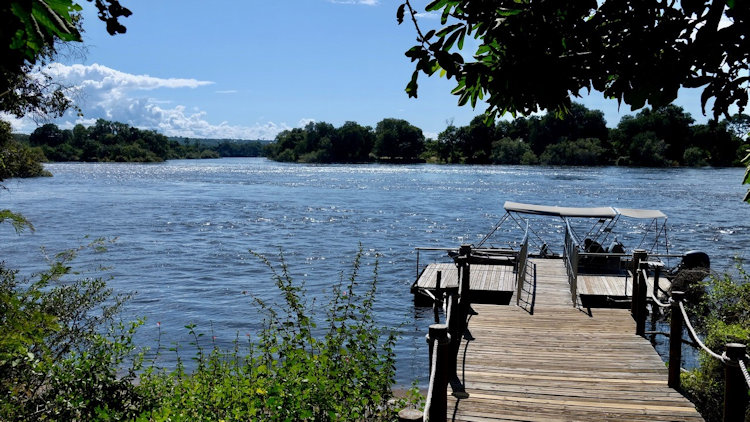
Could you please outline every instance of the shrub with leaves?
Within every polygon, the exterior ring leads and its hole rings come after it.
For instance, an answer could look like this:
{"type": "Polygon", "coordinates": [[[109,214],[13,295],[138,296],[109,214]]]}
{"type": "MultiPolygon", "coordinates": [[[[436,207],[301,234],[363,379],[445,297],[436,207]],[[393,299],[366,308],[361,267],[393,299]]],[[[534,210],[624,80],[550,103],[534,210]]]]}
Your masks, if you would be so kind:
{"type": "Polygon", "coordinates": [[[141,381],[142,394],[153,400],[153,408],[140,416],[149,420],[246,420],[297,421],[301,420],[332,421],[388,420],[395,419],[395,402],[391,401],[395,370],[394,335],[375,320],[373,313],[377,281],[377,266],[371,282],[362,285],[357,281],[362,255],[361,250],[355,258],[353,269],[347,279],[342,275],[334,287],[326,310],[326,325],[320,328],[315,322],[315,304],[307,301],[304,285],[293,282],[282,256],[280,272],[264,257],[259,257],[268,266],[281,298],[276,304],[255,299],[264,316],[262,329],[243,347],[237,339],[233,350],[225,351],[207,342],[192,324],[186,326],[197,349],[196,368],[189,376],[180,360],[174,371],[149,368],[141,381]]]}
{"type": "MultiPolygon", "coordinates": [[[[708,348],[719,353],[723,352],[725,344],[733,342],[750,345],[750,276],[738,261],[738,276],[734,277],[728,274],[713,276],[703,284],[704,292],[700,302],[687,311],[695,321],[694,327],[703,331],[699,334],[705,335],[704,342],[708,348]]],[[[695,403],[697,408],[707,421],[721,421],[724,396],[724,364],[701,350],[699,367],[682,374],[681,381],[686,394],[695,403]]]]}
{"type": "MultiPolygon", "coordinates": [[[[139,405],[133,381],[140,362],[137,356],[131,361],[135,347],[132,342],[132,336],[140,321],[128,324],[114,323],[125,297],[113,294],[102,278],[89,278],[75,279],[70,264],[80,250],[70,250],[56,255],[50,262],[49,269],[27,278],[20,278],[18,272],[0,264],[0,391],[0,421],[24,420],[94,420],[100,412],[105,411],[114,416],[127,418],[139,405]],[[129,369],[123,370],[122,364],[130,362],[129,369]]],[[[102,244],[96,241],[91,247],[98,249],[102,244]]]]}

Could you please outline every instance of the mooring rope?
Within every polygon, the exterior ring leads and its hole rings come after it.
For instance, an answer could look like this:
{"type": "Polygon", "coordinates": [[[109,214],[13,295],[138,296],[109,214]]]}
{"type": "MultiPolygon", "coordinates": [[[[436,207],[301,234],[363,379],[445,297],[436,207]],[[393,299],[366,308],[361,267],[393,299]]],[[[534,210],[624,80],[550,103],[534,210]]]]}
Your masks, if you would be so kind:
{"type": "MultiPolygon", "coordinates": [[[[750,375],[747,370],[746,365],[743,359],[739,360],[739,365],[746,383],[749,389],[750,387],[750,375]]],[[[744,360],[748,359],[748,356],[746,355],[744,360]]]]}
{"type": "MultiPolygon", "coordinates": [[[[670,303],[666,303],[662,302],[654,295],[653,290],[654,289],[647,289],[649,295],[655,304],[660,307],[665,308],[670,306],[670,303]]],[[[647,271],[644,269],[645,270],[641,270],[641,276],[645,279],[647,279],[647,271]]],[[[653,281],[656,283],[656,280],[653,281]]]]}
{"type": "Polygon", "coordinates": [[[691,324],[686,312],[686,311],[682,302],[679,302],[678,304],[683,317],[684,324],[688,328],[688,332],[693,341],[702,349],[711,356],[720,361],[726,364],[732,360],[727,358],[725,354],[724,355],[720,355],[716,353],[711,350],[700,340],[691,324]]]}

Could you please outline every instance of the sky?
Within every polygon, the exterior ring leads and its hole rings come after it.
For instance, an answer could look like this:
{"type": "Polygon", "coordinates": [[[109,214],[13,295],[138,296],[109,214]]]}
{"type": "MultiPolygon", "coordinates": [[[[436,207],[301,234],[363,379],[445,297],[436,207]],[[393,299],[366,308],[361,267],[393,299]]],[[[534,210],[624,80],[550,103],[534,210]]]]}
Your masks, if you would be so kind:
{"type": "MultiPolygon", "coordinates": [[[[66,53],[47,70],[59,81],[74,88],[75,99],[84,117],[71,112],[51,122],[68,129],[78,123],[89,125],[100,118],[123,122],[144,129],[153,129],[169,136],[242,139],[272,139],[282,130],[303,126],[311,121],[323,121],[339,126],[349,120],[374,127],[383,118],[402,118],[422,129],[426,136],[435,138],[448,124],[465,125],[487,108],[483,105],[458,107],[456,96],[449,94],[455,83],[444,78],[420,76],[419,98],[408,98],[404,89],[415,67],[403,53],[416,43],[415,29],[408,21],[398,26],[395,16],[399,0],[290,0],[274,1],[252,0],[121,0],[134,14],[123,20],[128,33],[111,37],[97,18],[92,4],[84,1],[84,44],[66,53]]],[[[593,109],[602,110],[609,127],[615,127],[623,115],[635,113],[596,92],[576,100],[593,109]]],[[[700,110],[699,91],[682,90],[677,102],[699,122],[707,120],[700,110]]],[[[17,132],[30,133],[42,122],[5,116],[17,132]]],[[[426,26],[436,21],[436,16],[419,15],[426,26]]],[[[427,0],[418,0],[413,4],[423,6],[427,0]]]]}

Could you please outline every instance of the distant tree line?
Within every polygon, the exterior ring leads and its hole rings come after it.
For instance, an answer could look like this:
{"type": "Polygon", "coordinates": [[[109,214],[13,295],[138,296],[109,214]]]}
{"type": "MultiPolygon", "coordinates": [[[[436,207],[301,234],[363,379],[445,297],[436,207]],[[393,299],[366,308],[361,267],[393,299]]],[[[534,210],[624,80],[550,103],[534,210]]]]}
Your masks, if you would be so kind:
{"type": "Polygon", "coordinates": [[[46,124],[39,127],[27,137],[16,138],[25,142],[44,159],[51,161],[125,162],[159,162],[170,159],[218,158],[224,156],[259,156],[264,146],[260,141],[243,142],[224,140],[201,140],[169,138],[152,130],[142,130],[123,123],[98,119],[94,125],[88,127],[78,124],[72,129],[61,129],[54,124],[46,124]]]}
{"type": "Polygon", "coordinates": [[[635,115],[624,116],[616,128],[607,128],[603,113],[574,103],[566,116],[560,118],[550,113],[543,115],[485,124],[483,116],[478,116],[467,126],[457,127],[451,124],[434,139],[425,139],[421,130],[404,120],[384,118],[374,129],[350,121],[338,128],[326,122],[311,123],[304,127],[281,132],[266,151],[269,158],[280,161],[329,163],[334,162],[365,162],[378,161],[489,164],[599,165],[648,166],[652,167],[675,166],[738,166],[748,147],[744,140],[750,130],[750,116],[742,114],[719,122],[712,120],[705,124],[694,124],[694,119],[680,107],[671,105],[653,110],[647,108],[635,115]]]}
{"type": "Polygon", "coordinates": [[[419,162],[425,147],[425,139],[422,130],[401,119],[386,118],[379,122],[374,128],[349,121],[336,129],[332,124],[323,122],[312,122],[301,128],[286,130],[278,134],[274,142],[267,146],[266,155],[276,161],[322,163],[339,162],[356,163],[376,161],[395,162],[419,162]]]}

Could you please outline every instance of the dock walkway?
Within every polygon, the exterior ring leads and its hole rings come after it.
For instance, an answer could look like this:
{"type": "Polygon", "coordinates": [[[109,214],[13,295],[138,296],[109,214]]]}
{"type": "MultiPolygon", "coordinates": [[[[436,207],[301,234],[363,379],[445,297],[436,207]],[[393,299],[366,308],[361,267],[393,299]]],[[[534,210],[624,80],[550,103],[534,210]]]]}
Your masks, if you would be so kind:
{"type": "Polygon", "coordinates": [[[475,304],[471,306],[476,313],[470,317],[467,331],[459,350],[458,375],[470,396],[465,399],[457,399],[449,395],[448,421],[503,421],[512,420],[535,421],[657,421],[703,421],[691,402],[667,385],[667,369],[647,339],[635,335],[635,324],[628,309],[587,309],[573,306],[563,260],[547,259],[532,259],[537,269],[536,299],[532,316],[521,307],[475,304]]]}

